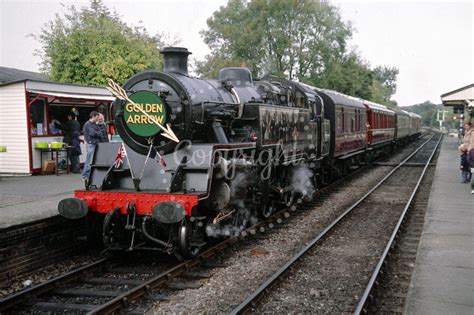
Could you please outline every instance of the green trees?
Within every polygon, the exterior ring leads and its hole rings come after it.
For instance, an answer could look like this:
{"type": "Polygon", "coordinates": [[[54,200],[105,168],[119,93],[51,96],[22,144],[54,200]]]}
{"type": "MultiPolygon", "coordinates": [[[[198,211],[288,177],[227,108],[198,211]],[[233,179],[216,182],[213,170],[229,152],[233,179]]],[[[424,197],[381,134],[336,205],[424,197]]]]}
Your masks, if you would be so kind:
{"type": "Polygon", "coordinates": [[[330,59],[336,58],[344,51],[345,39],[350,33],[350,27],[342,22],[336,10],[331,6],[311,1],[289,1],[285,0],[265,1],[251,1],[231,0],[226,7],[221,7],[208,21],[209,29],[202,32],[205,43],[209,45],[212,50],[212,54],[222,60],[245,61],[255,76],[270,72],[279,75],[285,74],[291,79],[300,79],[309,75],[330,59]]]}
{"type": "Polygon", "coordinates": [[[373,100],[371,85],[375,83],[372,72],[368,64],[363,61],[356,53],[348,53],[337,60],[333,61],[326,66],[322,72],[307,79],[313,85],[324,88],[333,89],[346,94],[363,98],[369,100],[373,100]]]}
{"type": "Polygon", "coordinates": [[[398,73],[398,69],[394,67],[378,66],[373,70],[374,80],[371,87],[372,96],[372,100],[375,102],[387,105],[391,107],[397,106],[395,101],[390,100],[390,98],[396,91],[397,84],[396,83],[398,73]]]}
{"type": "Polygon", "coordinates": [[[439,127],[438,116],[439,111],[442,119],[443,116],[442,111],[446,111],[444,118],[446,119],[443,124],[447,129],[454,128],[458,128],[460,123],[459,120],[454,120],[452,110],[448,110],[441,104],[437,105],[429,101],[426,101],[422,103],[404,107],[401,109],[411,112],[419,114],[422,118],[422,124],[425,126],[437,128],[439,127]]]}
{"type": "Polygon", "coordinates": [[[134,74],[145,69],[161,69],[161,57],[158,50],[161,45],[159,36],[150,36],[144,27],[130,27],[121,21],[118,15],[109,11],[100,0],[91,0],[90,7],[78,10],[73,6],[68,7],[68,12],[62,17],[57,14],[55,20],[48,23],[43,27],[40,34],[33,36],[41,43],[41,49],[37,52],[42,58],[41,67],[44,72],[48,73],[52,80],[71,83],[79,83],[93,85],[104,85],[107,78],[111,78],[121,83],[134,74]]]}
{"type": "Polygon", "coordinates": [[[325,1],[307,0],[294,1],[284,0],[230,0],[227,5],[222,7],[209,18],[207,22],[209,29],[201,32],[205,42],[210,48],[212,52],[205,60],[197,63],[197,71],[201,76],[216,77],[219,69],[223,66],[237,66],[246,65],[256,77],[269,73],[281,76],[326,88],[336,89],[341,92],[390,105],[396,105],[389,98],[395,93],[398,70],[394,68],[378,67],[373,70],[357,53],[348,49],[347,45],[352,33],[350,24],[343,21],[336,7],[325,1]]]}
{"type": "MultiPolygon", "coordinates": [[[[367,99],[390,106],[397,106],[390,98],[395,92],[398,69],[382,66],[374,69],[355,52],[347,47],[352,34],[351,24],[343,21],[337,8],[324,0],[229,0],[226,6],[220,8],[207,21],[209,28],[201,32],[212,53],[203,60],[196,63],[197,74],[215,79],[220,68],[231,66],[247,66],[256,78],[265,74],[273,74],[325,88],[334,89],[347,94],[367,99]]],[[[101,0],[91,0],[89,7],[80,9],[70,6],[64,16],[57,15],[55,19],[44,26],[40,33],[34,36],[42,46],[37,53],[42,57],[41,69],[50,75],[51,79],[62,82],[102,85],[106,84],[106,78],[111,78],[120,83],[136,73],[145,69],[161,69],[161,59],[159,49],[165,40],[162,35],[150,36],[144,27],[131,27],[122,22],[118,15],[109,11],[101,0]]]]}

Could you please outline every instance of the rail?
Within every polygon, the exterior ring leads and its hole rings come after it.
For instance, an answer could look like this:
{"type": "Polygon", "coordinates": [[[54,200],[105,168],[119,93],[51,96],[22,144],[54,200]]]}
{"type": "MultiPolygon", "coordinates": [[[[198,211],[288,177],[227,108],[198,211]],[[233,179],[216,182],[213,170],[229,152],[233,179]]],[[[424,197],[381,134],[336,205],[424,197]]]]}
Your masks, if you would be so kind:
{"type": "MultiPolygon", "coordinates": [[[[84,311],[88,311],[88,314],[108,314],[116,312],[120,310],[130,302],[145,296],[157,287],[164,285],[171,281],[175,278],[184,274],[192,268],[201,265],[234,243],[240,240],[241,236],[236,236],[228,238],[208,249],[193,259],[179,264],[165,271],[150,279],[146,280],[142,283],[102,304],[94,306],[84,304],[84,311]]],[[[42,284],[20,292],[0,301],[0,312],[8,310],[42,294],[46,294],[57,289],[65,284],[81,278],[82,275],[104,267],[111,262],[111,258],[105,258],[88,265],[77,269],[42,284]]],[[[272,223],[281,223],[288,218],[288,207],[263,220],[245,230],[247,235],[254,234],[250,231],[257,231],[261,228],[272,223]]],[[[338,188],[342,182],[349,180],[367,168],[363,167],[343,178],[339,179],[317,191],[315,195],[318,202],[322,199],[326,198],[328,193],[338,188]]],[[[425,142],[414,152],[401,163],[403,163],[407,161],[423,147],[427,143],[431,140],[432,137],[425,142]]],[[[340,216],[334,223],[323,231],[319,239],[337,223],[344,216],[340,216]]],[[[308,206],[307,204],[297,205],[303,209],[308,206]]],[[[49,305],[53,309],[61,304],[49,305]]],[[[356,205],[347,210],[346,214],[356,206],[356,205]]],[[[63,309],[68,309],[66,304],[63,309]]],[[[357,204],[364,200],[360,199],[357,204]]],[[[368,197],[367,193],[363,198],[368,197]]],[[[393,174],[394,170],[388,174],[393,174]]],[[[388,175],[384,180],[390,176],[388,175]]]]}
{"type": "Polygon", "coordinates": [[[414,189],[413,190],[409,199],[402,213],[382,254],[372,274],[368,284],[360,300],[359,301],[354,314],[359,314],[365,311],[364,307],[366,306],[369,297],[380,274],[380,272],[385,261],[391,248],[394,243],[401,226],[417,192],[428,168],[440,144],[443,137],[441,136],[426,163],[414,189]]]}
{"type": "MultiPolygon", "coordinates": [[[[435,135],[433,134],[430,138],[421,144],[418,148],[395,167],[381,180],[374,186],[362,197],[347,209],[311,241],[299,252],[295,255],[284,265],[253,292],[240,304],[230,313],[232,314],[244,314],[251,309],[270,288],[275,282],[279,279],[298,261],[312,248],[346,216],[369,196],[408,161],[420,151],[424,146],[432,140],[435,135]]],[[[427,163],[428,166],[431,159],[431,157],[427,163]]],[[[427,166],[425,168],[426,171],[427,166]]]]}

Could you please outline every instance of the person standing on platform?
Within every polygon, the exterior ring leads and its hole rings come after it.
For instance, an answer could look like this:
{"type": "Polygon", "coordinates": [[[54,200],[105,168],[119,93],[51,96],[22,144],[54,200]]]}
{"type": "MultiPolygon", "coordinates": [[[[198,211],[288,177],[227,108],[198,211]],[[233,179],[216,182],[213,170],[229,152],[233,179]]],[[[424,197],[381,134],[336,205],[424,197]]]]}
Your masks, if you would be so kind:
{"type": "Polygon", "coordinates": [[[62,130],[64,134],[63,141],[67,146],[67,151],[72,169],[72,173],[80,173],[79,156],[73,154],[72,150],[73,142],[73,133],[76,132],[80,133],[80,123],[76,120],[76,116],[77,112],[73,111],[67,114],[67,123],[62,123],[54,122],[54,126],[62,130]]]}
{"type": "Polygon", "coordinates": [[[82,180],[88,181],[90,173],[92,160],[96,146],[99,142],[101,134],[100,128],[97,124],[99,117],[99,113],[93,110],[90,114],[90,118],[84,125],[84,138],[86,142],[86,148],[87,152],[86,159],[84,163],[84,168],[82,174],[82,180]]]}
{"type": "Polygon", "coordinates": [[[468,152],[467,148],[463,143],[459,148],[460,154],[461,152],[460,161],[460,167],[462,174],[462,179],[461,183],[469,183],[471,178],[470,163],[469,165],[468,152]]]}
{"type": "Polygon", "coordinates": [[[72,135],[72,144],[69,155],[74,157],[74,158],[77,162],[77,169],[74,169],[74,166],[73,169],[73,173],[80,173],[79,158],[82,153],[82,151],[80,145],[81,140],[80,139],[80,132],[78,131],[74,131],[72,135]]]}
{"type": "Polygon", "coordinates": [[[103,114],[99,114],[99,118],[97,122],[97,124],[99,127],[101,132],[101,136],[99,140],[100,143],[105,142],[109,142],[107,127],[104,121],[104,116],[103,114]]]}
{"type": "MultiPolygon", "coordinates": [[[[469,121],[464,124],[464,132],[463,145],[467,146],[468,154],[468,158],[471,170],[471,175],[474,170],[474,128],[472,128],[472,123],[469,121]]],[[[474,176],[471,176],[471,193],[474,194],[474,176]]]]}

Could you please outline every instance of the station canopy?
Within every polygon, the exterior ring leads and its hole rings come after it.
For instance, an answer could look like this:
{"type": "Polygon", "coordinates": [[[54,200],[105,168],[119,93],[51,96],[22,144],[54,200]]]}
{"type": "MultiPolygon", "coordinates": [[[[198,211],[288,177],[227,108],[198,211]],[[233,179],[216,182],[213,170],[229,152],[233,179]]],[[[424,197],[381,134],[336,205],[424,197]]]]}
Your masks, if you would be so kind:
{"type": "Polygon", "coordinates": [[[112,102],[115,98],[104,88],[74,84],[60,83],[50,81],[46,75],[39,73],[12,68],[4,67],[0,67],[0,86],[2,86],[20,82],[25,82],[25,90],[33,97],[37,96],[46,98],[50,104],[60,103],[64,104],[69,102],[74,103],[78,103],[78,101],[83,104],[105,101],[112,102]]]}
{"type": "Polygon", "coordinates": [[[471,116],[474,115],[474,84],[471,84],[460,88],[446,93],[441,95],[441,99],[444,106],[453,107],[454,112],[464,112],[465,109],[471,116]]]}
{"type": "Polygon", "coordinates": [[[109,91],[104,88],[67,84],[50,82],[30,81],[26,81],[26,91],[34,95],[41,96],[47,98],[49,104],[70,102],[74,103],[79,100],[83,103],[93,103],[97,101],[112,101],[116,98],[111,95],[109,91]]]}

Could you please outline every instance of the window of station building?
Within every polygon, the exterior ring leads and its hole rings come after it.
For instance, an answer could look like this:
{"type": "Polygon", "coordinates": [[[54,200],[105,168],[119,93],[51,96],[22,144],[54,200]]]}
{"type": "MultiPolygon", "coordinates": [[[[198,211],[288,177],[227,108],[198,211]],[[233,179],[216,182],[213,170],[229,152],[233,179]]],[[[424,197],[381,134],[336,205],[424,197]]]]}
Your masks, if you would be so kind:
{"type": "Polygon", "coordinates": [[[40,98],[34,101],[30,106],[29,110],[30,118],[29,122],[32,135],[43,135],[47,134],[46,113],[46,101],[40,98]]]}
{"type": "MultiPolygon", "coordinates": [[[[57,131],[54,127],[53,120],[63,124],[68,122],[68,115],[73,111],[79,114],[76,119],[79,123],[81,127],[81,133],[82,131],[82,127],[89,118],[90,113],[93,111],[97,111],[97,106],[79,106],[68,104],[50,104],[48,107],[49,119],[48,130],[50,135],[62,134],[64,132],[61,130],[57,131]]],[[[105,112],[105,116],[107,120],[107,113],[105,112]]]]}

